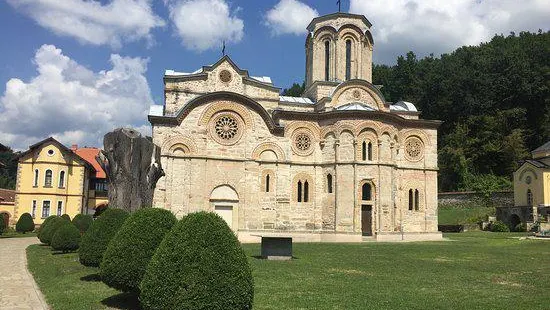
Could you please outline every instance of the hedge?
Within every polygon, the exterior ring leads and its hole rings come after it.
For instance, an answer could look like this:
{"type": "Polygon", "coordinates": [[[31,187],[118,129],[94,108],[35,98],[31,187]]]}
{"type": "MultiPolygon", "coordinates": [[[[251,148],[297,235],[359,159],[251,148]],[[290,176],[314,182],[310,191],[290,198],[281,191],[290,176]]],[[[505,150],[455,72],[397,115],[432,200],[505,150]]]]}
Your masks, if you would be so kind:
{"type": "Polygon", "coordinates": [[[128,216],[127,212],[121,209],[112,208],[104,212],[99,218],[94,221],[90,227],[82,237],[79,251],[79,259],[81,264],[88,266],[99,267],[106,249],[109,242],[120,228],[128,216]]]}
{"type": "Polygon", "coordinates": [[[81,236],[80,231],[70,222],[66,221],[62,226],[58,228],[54,235],[52,239],[51,245],[54,250],[61,251],[65,253],[77,250],[79,247],[81,236]]]}
{"type": "Polygon", "coordinates": [[[18,220],[16,224],[16,231],[18,232],[22,232],[23,234],[27,232],[31,232],[34,230],[35,226],[32,216],[28,213],[23,213],[18,220]]]}
{"type": "Polygon", "coordinates": [[[93,221],[93,217],[91,215],[85,214],[78,214],[73,218],[72,222],[79,230],[81,233],[85,233],[89,228],[91,225],[93,221]]]}
{"type": "Polygon", "coordinates": [[[47,224],[41,231],[39,238],[42,243],[49,245],[51,245],[52,240],[55,233],[59,228],[68,222],[67,220],[61,217],[55,217],[50,220],[47,224]]]}
{"type": "Polygon", "coordinates": [[[64,214],[62,215],[61,216],[61,217],[66,219],[66,220],[70,222],[71,220],[70,216],[68,214],[64,214]]]}
{"type": "Polygon", "coordinates": [[[143,309],[208,309],[213,310],[252,309],[254,288],[251,271],[247,258],[236,237],[223,219],[214,213],[199,212],[190,214],[175,225],[160,244],[148,267],[141,284],[140,302],[143,309]]]}
{"type": "Polygon", "coordinates": [[[41,231],[42,233],[43,230],[48,224],[52,219],[57,217],[56,215],[52,215],[48,217],[42,222],[42,223],[37,230],[37,236],[40,240],[41,231]]]}
{"type": "Polygon", "coordinates": [[[129,216],[109,244],[104,254],[100,267],[101,280],[109,286],[122,291],[139,293],[139,286],[148,264],[160,243],[166,234],[173,226],[177,221],[176,217],[168,210],[155,208],[144,208],[138,210],[129,216]]]}
{"type": "Polygon", "coordinates": [[[493,232],[510,232],[508,225],[507,225],[501,221],[496,221],[490,224],[490,231],[493,232]]]}

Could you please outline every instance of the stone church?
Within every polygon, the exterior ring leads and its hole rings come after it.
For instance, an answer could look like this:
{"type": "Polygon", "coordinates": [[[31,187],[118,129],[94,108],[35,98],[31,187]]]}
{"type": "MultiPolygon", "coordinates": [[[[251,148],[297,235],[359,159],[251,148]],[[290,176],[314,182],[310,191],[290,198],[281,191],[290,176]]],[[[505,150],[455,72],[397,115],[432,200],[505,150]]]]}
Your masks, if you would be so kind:
{"type": "Polygon", "coordinates": [[[442,238],[437,229],[437,131],[440,121],[418,119],[420,112],[409,102],[387,102],[380,91],[381,86],[372,84],[372,57],[374,41],[370,31],[371,23],[362,15],[335,13],[313,19],[307,28],[308,32],[305,43],[306,61],[306,89],[301,97],[280,96],[281,88],[275,86],[268,76],[254,77],[225,56],[215,63],[190,73],[167,70],[164,75],[165,101],[164,106],[152,106],[149,115],[154,143],[161,148],[161,162],[166,175],[158,181],[154,196],[154,206],[170,210],[180,217],[191,212],[203,210],[216,212],[222,216],[243,242],[257,242],[260,236],[292,236],[298,241],[433,240],[442,238]]]}

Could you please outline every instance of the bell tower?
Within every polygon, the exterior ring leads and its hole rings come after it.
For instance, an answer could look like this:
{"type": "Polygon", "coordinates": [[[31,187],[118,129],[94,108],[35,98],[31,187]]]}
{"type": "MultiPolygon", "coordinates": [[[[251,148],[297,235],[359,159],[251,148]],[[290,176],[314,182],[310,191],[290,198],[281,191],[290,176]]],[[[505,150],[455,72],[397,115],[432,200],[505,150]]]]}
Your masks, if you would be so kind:
{"type": "Polygon", "coordinates": [[[307,28],[309,32],[306,40],[306,88],[305,95],[316,101],[328,95],[327,88],[333,88],[342,82],[354,79],[359,79],[372,82],[372,63],[373,39],[370,30],[371,24],[365,16],[338,12],[313,19],[307,28]]]}

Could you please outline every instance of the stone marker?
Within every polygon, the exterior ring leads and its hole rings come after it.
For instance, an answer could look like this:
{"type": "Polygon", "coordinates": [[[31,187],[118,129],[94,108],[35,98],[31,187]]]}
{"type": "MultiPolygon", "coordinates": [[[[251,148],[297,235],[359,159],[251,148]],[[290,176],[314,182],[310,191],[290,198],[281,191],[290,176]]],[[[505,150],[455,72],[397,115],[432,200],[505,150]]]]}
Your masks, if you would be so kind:
{"type": "Polygon", "coordinates": [[[288,260],[292,259],[292,237],[272,237],[262,236],[261,247],[261,256],[270,260],[288,260]]]}

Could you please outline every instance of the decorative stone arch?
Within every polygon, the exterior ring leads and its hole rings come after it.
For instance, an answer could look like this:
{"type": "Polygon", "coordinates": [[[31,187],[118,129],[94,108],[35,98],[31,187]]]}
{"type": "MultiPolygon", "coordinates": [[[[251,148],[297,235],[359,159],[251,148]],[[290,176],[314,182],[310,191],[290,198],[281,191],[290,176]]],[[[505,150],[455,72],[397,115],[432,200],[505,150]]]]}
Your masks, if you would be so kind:
{"type": "Polygon", "coordinates": [[[252,155],[252,159],[258,161],[262,161],[261,156],[264,151],[271,151],[275,153],[277,157],[276,161],[284,161],[286,160],[284,151],[283,150],[279,145],[273,142],[265,142],[260,144],[253,150],[252,155]]]}
{"type": "Polygon", "coordinates": [[[391,139],[395,139],[395,136],[398,136],[398,130],[393,126],[388,125],[384,125],[380,127],[379,131],[379,135],[387,134],[389,135],[391,139]]]}
{"type": "Polygon", "coordinates": [[[311,203],[314,201],[315,193],[314,188],[315,190],[315,185],[313,179],[311,175],[305,172],[300,172],[294,176],[291,187],[292,193],[291,198],[292,196],[292,202],[305,203],[311,203]],[[306,181],[308,185],[307,188],[307,201],[304,201],[305,193],[306,192],[305,187],[306,181]],[[298,186],[301,184],[302,188],[300,191],[301,195],[300,202],[298,198],[299,191],[298,186]]]}
{"type": "Polygon", "coordinates": [[[194,142],[191,138],[181,135],[175,135],[177,136],[172,136],[165,139],[161,147],[161,155],[168,156],[173,156],[178,157],[185,156],[191,154],[196,154],[197,148],[194,142]]]}
{"type": "Polygon", "coordinates": [[[374,129],[370,128],[366,128],[361,131],[358,135],[356,139],[357,143],[356,154],[356,160],[359,161],[378,161],[378,137],[377,133],[374,129]],[[371,143],[371,160],[369,160],[368,149],[368,144],[371,143]],[[363,152],[366,152],[365,160],[363,158],[363,152]],[[367,149],[363,150],[363,148],[364,147],[367,149]],[[362,144],[365,143],[365,145],[362,144]]]}
{"type": "Polygon", "coordinates": [[[380,124],[377,122],[370,120],[365,120],[367,121],[362,121],[358,124],[356,126],[355,130],[358,134],[358,137],[363,131],[367,131],[369,130],[374,131],[374,132],[378,137],[380,134],[380,124]]]}
{"type": "Polygon", "coordinates": [[[324,36],[327,34],[331,35],[332,39],[334,40],[338,32],[334,27],[326,25],[328,26],[325,26],[321,27],[314,32],[313,37],[314,40],[322,41],[323,40],[319,38],[325,37],[324,36]]]}
{"type": "Polygon", "coordinates": [[[365,33],[365,35],[368,41],[370,50],[374,49],[373,48],[374,42],[373,37],[370,31],[371,30],[366,30],[365,33]]]}
{"type": "Polygon", "coordinates": [[[221,216],[228,224],[233,230],[238,230],[239,196],[237,192],[233,186],[226,184],[220,184],[213,188],[210,194],[210,204],[211,210],[221,216]]]}
{"type": "Polygon", "coordinates": [[[275,186],[273,185],[277,184],[275,171],[272,169],[268,168],[266,169],[262,169],[260,176],[261,178],[259,183],[260,185],[260,192],[266,194],[271,194],[275,193],[275,186]],[[268,178],[269,175],[269,180],[268,178]]]}
{"type": "Polygon", "coordinates": [[[316,123],[301,121],[292,121],[285,126],[285,136],[290,137],[294,134],[295,131],[301,128],[303,128],[307,129],[312,133],[315,140],[319,140],[319,138],[321,135],[321,131],[319,127],[316,123]]]}
{"type": "Polygon", "coordinates": [[[537,179],[539,179],[538,178],[537,174],[535,170],[529,167],[528,167],[524,169],[520,172],[519,177],[519,181],[523,181],[523,177],[524,177],[526,173],[530,173],[533,174],[534,178],[537,179]]]}
{"type": "Polygon", "coordinates": [[[409,207],[411,202],[410,201],[410,192],[412,189],[412,199],[413,197],[412,206],[412,212],[422,212],[426,210],[425,186],[424,182],[419,181],[415,180],[410,180],[404,182],[400,188],[400,191],[402,195],[403,206],[403,210],[407,211],[411,211],[409,207]],[[418,198],[418,206],[418,210],[415,209],[416,199],[418,198]],[[418,191],[418,197],[416,196],[416,191],[418,191]]]}
{"type": "Polygon", "coordinates": [[[359,42],[360,38],[360,37],[364,35],[363,31],[357,26],[352,24],[345,24],[338,29],[338,35],[341,37],[348,33],[353,33],[355,37],[356,37],[359,42]]]}
{"type": "Polygon", "coordinates": [[[237,113],[241,117],[245,124],[248,129],[254,130],[254,123],[248,109],[241,105],[230,101],[219,101],[212,103],[204,110],[199,118],[199,125],[206,126],[213,116],[218,113],[228,111],[237,113]]]}
{"type": "Polygon", "coordinates": [[[349,131],[354,138],[356,137],[356,126],[348,122],[344,122],[340,121],[335,124],[334,129],[335,133],[336,133],[338,138],[344,131],[349,131]]]}
{"type": "Polygon", "coordinates": [[[373,180],[371,179],[363,179],[358,183],[358,187],[356,192],[357,194],[357,200],[361,203],[370,204],[374,206],[377,197],[376,190],[376,186],[373,180]],[[366,184],[370,186],[370,201],[369,199],[365,200],[363,198],[363,190],[366,184]]]}
{"type": "Polygon", "coordinates": [[[332,98],[331,102],[334,108],[343,105],[352,101],[365,100],[360,97],[358,98],[348,99],[342,96],[345,92],[354,89],[364,93],[359,96],[366,94],[374,100],[375,108],[381,111],[387,111],[387,108],[385,106],[385,100],[381,92],[371,83],[365,80],[353,79],[342,83],[335,88],[332,94],[332,98]]]}
{"type": "Polygon", "coordinates": [[[337,137],[336,130],[334,126],[324,126],[326,127],[322,127],[320,131],[320,137],[324,140],[326,140],[327,137],[331,135],[336,139],[337,137]]]}
{"type": "Polygon", "coordinates": [[[430,140],[424,131],[417,129],[410,129],[408,130],[404,130],[399,133],[400,140],[398,141],[402,142],[404,141],[411,136],[416,136],[420,138],[425,145],[431,145],[431,141],[430,140]]]}

